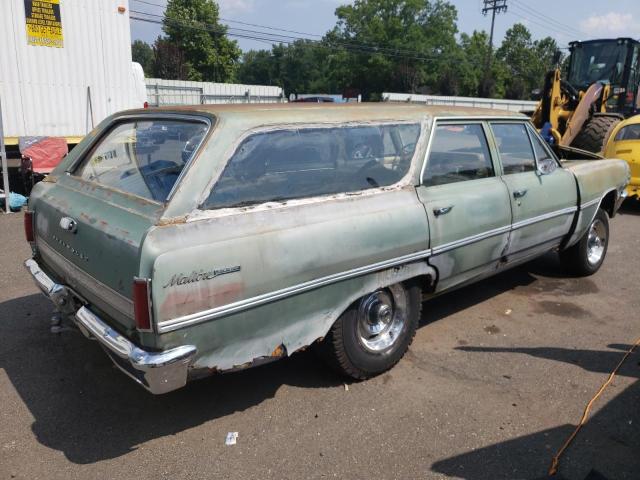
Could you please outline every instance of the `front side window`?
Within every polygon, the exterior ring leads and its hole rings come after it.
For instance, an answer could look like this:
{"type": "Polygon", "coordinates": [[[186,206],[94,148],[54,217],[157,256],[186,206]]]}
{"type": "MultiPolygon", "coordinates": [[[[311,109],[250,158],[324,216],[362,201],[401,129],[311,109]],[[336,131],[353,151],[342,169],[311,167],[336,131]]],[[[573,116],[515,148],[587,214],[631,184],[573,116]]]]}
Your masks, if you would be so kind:
{"type": "Polygon", "coordinates": [[[328,128],[306,128],[279,130],[255,133],[244,140],[230,159],[203,207],[210,208],[236,207],[272,201],[278,201],[347,192],[352,192],[391,185],[401,180],[409,170],[420,132],[420,124],[392,124],[388,125],[351,126],[328,128]]]}
{"type": "Polygon", "coordinates": [[[196,146],[200,144],[208,128],[207,124],[196,121],[156,119],[154,120],[135,120],[125,121],[114,126],[90,152],[73,173],[80,178],[158,202],[164,202],[167,198],[182,170],[194,153],[196,146]]]}
{"type": "Polygon", "coordinates": [[[555,160],[551,153],[549,151],[544,145],[542,140],[537,132],[533,131],[533,129],[529,127],[528,131],[534,148],[534,152],[537,160],[539,162],[550,160],[555,160]]]}
{"type": "Polygon", "coordinates": [[[504,124],[492,124],[492,129],[496,140],[499,153],[505,175],[533,171],[536,169],[535,159],[530,140],[526,130],[526,125],[519,123],[506,123],[504,124]]]}
{"type": "Polygon", "coordinates": [[[488,146],[482,124],[452,124],[436,126],[424,175],[423,184],[427,186],[432,186],[491,177],[495,175],[488,146]]]}

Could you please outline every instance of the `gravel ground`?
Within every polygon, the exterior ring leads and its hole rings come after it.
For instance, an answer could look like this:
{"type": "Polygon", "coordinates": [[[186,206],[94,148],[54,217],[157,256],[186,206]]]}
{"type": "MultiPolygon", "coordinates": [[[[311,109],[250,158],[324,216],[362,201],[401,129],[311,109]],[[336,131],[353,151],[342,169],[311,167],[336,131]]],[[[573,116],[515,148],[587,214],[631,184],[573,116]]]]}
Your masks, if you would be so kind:
{"type": "MultiPolygon", "coordinates": [[[[0,217],[0,479],[151,478],[223,478],[262,479],[343,478],[352,479],[391,478],[544,479],[552,457],[573,429],[586,404],[640,332],[638,283],[640,279],[640,205],[630,204],[611,222],[612,236],[607,259],[599,274],[583,279],[563,278],[556,256],[551,254],[527,265],[425,303],[422,324],[406,357],[391,371],[367,382],[345,384],[308,353],[247,371],[210,378],[164,396],[151,396],[114,368],[98,346],[75,332],[49,334],[50,304],[36,290],[20,263],[31,253],[23,238],[21,214],[0,217]],[[239,432],[236,446],[225,446],[227,431],[239,432]]],[[[590,420],[563,457],[558,478],[581,480],[597,471],[606,479],[640,479],[640,353],[629,357],[618,376],[596,404],[590,420]]]]}

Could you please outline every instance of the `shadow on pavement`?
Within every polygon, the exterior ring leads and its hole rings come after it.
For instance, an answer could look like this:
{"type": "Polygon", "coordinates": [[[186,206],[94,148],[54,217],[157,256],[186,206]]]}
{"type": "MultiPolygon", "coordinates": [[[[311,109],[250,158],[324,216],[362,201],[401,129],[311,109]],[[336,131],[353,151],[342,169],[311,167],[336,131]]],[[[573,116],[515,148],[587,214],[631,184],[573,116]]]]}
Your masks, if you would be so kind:
{"type": "MultiPolygon", "coordinates": [[[[563,425],[489,446],[464,454],[438,461],[432,465],[433,471],[469,480],[520,479],[601,479],[612,480],[640,478],[640,411],[640,381],[636,381],[617,395],[588,420],[561,459],[559,474],[553,477],[546,477],[551,459],[574,429],[575,425],[563,425]]],[[[490,353],[497,352],[523,354],[576,365],[587,371],[603,374],[603,382],[621,359],[629,345],[609,345],[615,350],[605,351],[579,350],[556,348],[508,348],[458,347],[463,351],[479,353],[490,353]]],[[[629,356],[617,375],[622,377],[640,378],[640,354],[637,352],[629,356]]],[[[576,396],[581,408],[591,399],[591,393],[584,397],[576,396]]],[[[614,382],[608,389],[609,395],[617,390],[614,382]]]]}
{"type": "Polygon", "coordinates": [[[49,332],[45,322],[51,311],[49,301],[39,294],[11,300],[0,304],[0,338],[12,340],[0,343],[0,369],[4,369],[13,385],[34,418],[32,429],[39,442],[46,446],[63,452],[70,461],[81,465],[121,456],[150,440],[170,435],[256,405],[274,396],[281,385],[292,385],[308,388],[324,388],[343,384],[343,380],[328,370],[311,354],[305,352],[275,363],[241,372],[209,378],[189,384],[186,388],[158,397],[149,394],[114,367],[96,343],[89,341],[78,332],[73,331],[54,336],[49,332]]]}
{"type": "MultiPolygon", "coordinates": [[[[342,385],[343,379],[331,372],[310,353],[305,352],[275,363],[241,372],[204,379],[175,392],[160,396],[149,394],[114,367],[96,343],[88,341],[78,332],[67,332],[54,337],[49,333],[46,322],[51,313],[51,304],[39,294],[13,299],[0,304],[0,337],[12,341],[0,343],[0,364],[34,418],[32,429],[39,442],[48,447],[61,451],[72,462],[86,464],[121,456],[150,440],[170,435],[230,414],[247,409],[273,397],[282,384],[307,388],[323,388],[342,385]]],[[[557,266],[557,261],[544,257],[534,263],[506,272],[481,285],[473,285],[429,301],[428,318],[422,318],[422,324],[433,322],[508,290],[533,284],[537,281],[529,269],[551,274],[557,266]]]]}
{"type": "Polygon", "coordinates": [[[640,200],[636,197],[632,197],[634,198],[629,198],[624,201],[619,210],[620,215],[640,215],[640,200]]]}

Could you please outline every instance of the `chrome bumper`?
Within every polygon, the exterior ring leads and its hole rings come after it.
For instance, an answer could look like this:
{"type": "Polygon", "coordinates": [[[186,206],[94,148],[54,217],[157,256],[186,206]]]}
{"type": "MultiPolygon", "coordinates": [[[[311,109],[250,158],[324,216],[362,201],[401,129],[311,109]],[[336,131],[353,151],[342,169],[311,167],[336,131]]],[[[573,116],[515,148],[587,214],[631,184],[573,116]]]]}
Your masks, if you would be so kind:
{"type": "MultiPolygon", "coordinates": [[[[188,368],[196,352],[196,347],[191,345],[180,346],[166,351],[154,352],[146,351],[138,347],[109,326],[86,306],[83,306],[75,312],[74,318],[76,323],[85,336],[97,340],[110,357],[116,366],[152,393],[161,394],[183,387],[187,382],[188,368]]],[[[58,284],[42,271],[35,260],[30,259],[25,262],[25,266],[32,276],[36,284],[45,295],[52,300],[57,307],[66,313],[71,308],[75,310],[71,292],[66,286],[58,284]]]]}
{"type": "Polygon", "coordinates": [[[626,188],[623,188],[618,196],[616,203],[614,206],[614,213],[617,213],[618,210],[621,206],[624,201],[628,196],[628,192],[626,188]]]}

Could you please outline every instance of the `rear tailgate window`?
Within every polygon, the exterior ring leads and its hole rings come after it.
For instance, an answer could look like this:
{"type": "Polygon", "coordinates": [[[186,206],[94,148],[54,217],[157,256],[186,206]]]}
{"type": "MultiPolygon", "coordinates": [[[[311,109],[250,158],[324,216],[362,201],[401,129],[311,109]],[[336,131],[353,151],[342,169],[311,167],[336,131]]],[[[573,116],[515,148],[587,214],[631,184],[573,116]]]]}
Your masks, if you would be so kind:
{"type": "Polygon", "coordinates": [[[168,119],[133,119],[120,122],[113,126],[92,149],[76,169],[73,174],[85,180],[97,183],[105,187],[112,188],[150,200],[162,203],[166,201],[184,168],[203,139],[209,127],[206,123],[199,121],[168,119]]]}

